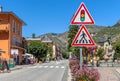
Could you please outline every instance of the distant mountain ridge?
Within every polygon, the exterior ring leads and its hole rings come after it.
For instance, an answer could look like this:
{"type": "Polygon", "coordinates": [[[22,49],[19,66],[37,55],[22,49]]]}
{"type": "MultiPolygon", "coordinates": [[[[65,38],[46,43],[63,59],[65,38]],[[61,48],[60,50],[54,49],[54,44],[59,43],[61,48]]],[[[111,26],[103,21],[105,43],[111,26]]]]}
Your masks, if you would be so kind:
{"type": "MultiPolygon", "coordinates": [[[[98,38],[102,38],[106,39],[109,37],[110,37],[112,42],[115,43],[113,42],[118,42],[119,41],[120,43],[120,19],[116,24],[112,26],[108,26],[106,27],[107,26],[102,26],[90,25],[86,26],[89,32],[94,35],[93,38],[96,43],[98,38]]],[[[63,51],[67,50],[67,43],[68,37],[67,39],[68,33],[69,32],[65,32],[60,34],[54,33],[48,33],[41,36],[47,35],[50,39],[51,39],[58,45],[62,48],[63,51]]],[[[40,35],[39,37],[41,37],[40,35]]]]}
{"type": "Polygon", "coordinates": [[[48,33],[40,36],[38,37],[46,36],[50,38],[55,44],[62,48],[62,51],[66,51],[67,49],[66,50],[67,45],[66,47],[67,43],[67,34],[69,33],[66,32],[64,33],[59,34],[55,33],[48,33]]]}

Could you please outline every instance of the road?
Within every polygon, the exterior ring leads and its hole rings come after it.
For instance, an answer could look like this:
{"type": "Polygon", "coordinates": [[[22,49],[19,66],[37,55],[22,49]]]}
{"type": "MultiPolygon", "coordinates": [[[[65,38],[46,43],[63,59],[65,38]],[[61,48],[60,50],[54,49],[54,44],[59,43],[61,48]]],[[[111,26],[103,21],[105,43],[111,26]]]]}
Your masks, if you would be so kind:
{"type": "Polygon", "coordinates": [[[48,63],[38,64],[34,66],[26,67],[21,68],[23,69],[13,71],[10,73],[4,73],[0,74],[0,81],[67,81],[67,73],[66,75],[68,66],[68,62],[67,60],[63,60],[59,62],[52,62],[48,63]]]}

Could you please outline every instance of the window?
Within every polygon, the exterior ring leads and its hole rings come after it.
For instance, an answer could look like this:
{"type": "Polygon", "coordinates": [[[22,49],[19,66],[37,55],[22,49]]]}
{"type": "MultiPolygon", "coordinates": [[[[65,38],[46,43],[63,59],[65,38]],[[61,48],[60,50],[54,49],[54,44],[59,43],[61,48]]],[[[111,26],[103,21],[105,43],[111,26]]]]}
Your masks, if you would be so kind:
{"type": "Polygon", "coordinates": [[[20,25],[18,23],[18,33],[20,36],[20,25]]]}
{"type": "Polygon", "coordinates": [[[20,46],[20,38],[17,38],[16,42],[17,40],[17,46],[20,46]]]}
{"type": "Polygon", "coordinates": [[[19,46],[20,48],[20,38],[15,36],[13,36],[13,45],[15,46],[19,46]]]}
{"type": "Polygon", "coordinates": [[[12,32],[15,32],[15,21],[13,19],[12,24],[12,32]]]}
{"type": "Polygon", "coordinates": [[[13,45],[17,46],[16,45],[16,36],[13,36],[13,45]]]}
{"type": "Polygon", "coordinates": [[[16,22],[14,22],[14,26],[15,34],[17,32],[16,27],[17,26],[16,22]]]}

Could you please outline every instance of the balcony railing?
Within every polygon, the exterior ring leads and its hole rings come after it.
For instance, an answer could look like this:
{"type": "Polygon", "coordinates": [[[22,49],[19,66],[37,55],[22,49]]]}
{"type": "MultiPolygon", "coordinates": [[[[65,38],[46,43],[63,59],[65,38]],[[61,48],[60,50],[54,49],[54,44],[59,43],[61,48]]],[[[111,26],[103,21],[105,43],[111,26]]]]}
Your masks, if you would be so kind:
{"type": "Polygon", "coordinates": [[[14,42],[13,45],[14,46],[15,46],[19,47],[24,48],[23,44],[22,44],[18,42],[14,42]]]}
{"type": "Polygon", "coordinates": [[[0,31],[9,31],[8,25],[6,25],[2,24],[1,26],[0,24],[0,31]]]}

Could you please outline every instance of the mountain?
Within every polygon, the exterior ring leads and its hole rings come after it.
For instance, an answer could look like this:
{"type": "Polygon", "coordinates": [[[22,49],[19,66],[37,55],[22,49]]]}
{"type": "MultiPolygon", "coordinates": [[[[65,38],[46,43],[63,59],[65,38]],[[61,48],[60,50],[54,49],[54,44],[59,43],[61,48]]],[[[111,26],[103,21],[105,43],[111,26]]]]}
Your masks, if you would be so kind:
{"type": "Polygon", "coordinates": [[[115,27],[120,26],[120,20],[118,20],[118,22],[114,25],[115,27]]]}
{"type": "MultiPolygon", "coordinates": [[[[112,43],[119,42],[120,42],[120,19],[115,25],[111,26],[102,26],[90,25],[86,26],[89,32],[94,35],[93,38],[96,43],[98,38],[102,38],[107,39],[109,36],[111,39],[112,43]]],[[[46,35],[51,39],[58,45],[62,48],[63,51],[66,51],[67,49],[67,43],[68,37],[67,39],[68,33],[69,32],[65,32],[60,34],[54,33],[48,33],[43,35],[43,36],[46,35]]],[[[39,37],[41,37],[40,35],[39,37]]]]}
{"type": "Polygon", "coordinates": [[[46,36],[49,37],[53,42],[54,40],[54,43],[58,45],[60,48],[61,46],[62,51],[66,51],[67,49],[66,50],[67,44],[67,34],[69,33],[65,32],[60,34],[53,33],[49,33],[39,36],[40,37],[46,36]]]}

